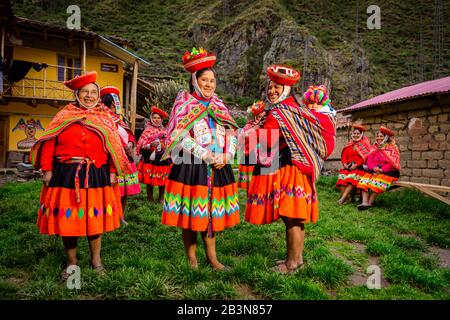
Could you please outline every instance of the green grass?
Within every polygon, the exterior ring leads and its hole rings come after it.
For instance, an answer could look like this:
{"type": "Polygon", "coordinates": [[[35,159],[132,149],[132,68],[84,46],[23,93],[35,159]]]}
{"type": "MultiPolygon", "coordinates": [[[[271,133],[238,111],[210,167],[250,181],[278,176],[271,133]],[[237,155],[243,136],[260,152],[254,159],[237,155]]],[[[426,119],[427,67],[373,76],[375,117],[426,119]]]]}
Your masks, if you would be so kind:
{"type": "MultiPolygon", "coordinates": [[[[190,270],[185,257],[180,229],[160,224],[161,205],[146,203],[144,192],[129,200],[127,218],[129,225],[103,236],[102,257],[109,274],[101,278],[89,268],[89,251],[86,239],[80,239],[78,254],[82,277],[81,290],[70,290],[59,282],[59,274],[66,258],[60,238],[40,235],[35,224],[41,184],[37,182],[19,184],[10,183],[0,187],[0,299],[268,299],[304,300],[309,299],[449,299],[450,270],[442,267],[437,256],[430,253],[430,245],[449,249],[450,211],[446,205],[418,193],[406,190],[385,193],[377,199],[375,207],[368,211],[358,212],[354,204],[341,207],[336,205],[339,194],[335,186],[336,177],[322,177],[318,184],[320,215],[318,223],[307,225],[304,256],[305,269],[295,274],[283,276],[272,271],[276,260],[283,258],[285,253],[284,225],[280,222],[263,226],[254,226],[242,221],[238,226],[219,233],[217,241],[218,255],[221,261],[232,268],[231,272],[217,273],[207,266],[202,243],[198,247],[199,270],[190,270]],[[388,285],[378,290],[370,290],[364,285],[354,285],[350,280],[353,273],[363,272],[376,258],[388,285]]],[[[245,192],[241,191],[241,216],[245,210],[245,192]]]]}

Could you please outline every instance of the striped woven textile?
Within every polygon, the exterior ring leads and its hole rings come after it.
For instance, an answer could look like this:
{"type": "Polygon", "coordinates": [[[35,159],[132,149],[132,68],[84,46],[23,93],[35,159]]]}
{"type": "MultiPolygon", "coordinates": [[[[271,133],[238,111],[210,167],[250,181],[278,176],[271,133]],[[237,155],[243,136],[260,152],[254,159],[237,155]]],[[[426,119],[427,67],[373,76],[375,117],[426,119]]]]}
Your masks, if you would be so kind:
{"type": "Polygon", "coordinates": [[[310,169],[312,173],[312,181],[314,185],[315,179],[319,177],[324,161],[332,152],[335,145],[336,125],[336,121],[334,116],[327,114],[322,114],[304,107],[300,107],[292,97],[273,107],[272,112],[277,120],[284,137],[290,149],[293,163],[297,162],[310,169]]]}

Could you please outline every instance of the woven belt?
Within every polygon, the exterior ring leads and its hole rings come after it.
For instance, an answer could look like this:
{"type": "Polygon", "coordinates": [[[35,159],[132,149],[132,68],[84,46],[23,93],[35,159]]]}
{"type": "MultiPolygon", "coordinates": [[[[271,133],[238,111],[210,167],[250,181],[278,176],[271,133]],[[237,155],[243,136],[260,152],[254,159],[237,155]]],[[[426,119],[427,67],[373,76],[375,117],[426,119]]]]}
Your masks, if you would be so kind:
{"type": "Polygon", "coordinates": [[[86,164],[86,171],[84,187],[87,188],[89,187],[88,181],[89,177],[89,172],[90,166],[92,162],[89,158],[75,157],[72,158],[67,160],[61,161],[59,162],[68,164],[69,163],[78,163],[77,169],[76,170],[74,182],[75,182],[76,202],[79,203],[81,202],[80,195],[80,185],[79,172],[83,165],[84,164],[86,164]]]}

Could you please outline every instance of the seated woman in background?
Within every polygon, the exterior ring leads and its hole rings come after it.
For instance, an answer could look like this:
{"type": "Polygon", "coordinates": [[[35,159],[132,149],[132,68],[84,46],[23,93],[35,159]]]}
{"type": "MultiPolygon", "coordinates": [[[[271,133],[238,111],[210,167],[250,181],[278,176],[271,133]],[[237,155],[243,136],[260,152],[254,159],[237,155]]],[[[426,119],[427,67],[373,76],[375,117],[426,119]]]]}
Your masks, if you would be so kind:
{"type": "Polygon", "coordinates": [[[394,139],[394,132],[386,127],[381,126],[376,136],[376,142],[374,145],[374,149],[369,155],[367,159],[367,164],[363,166],[366,172],[359,182],[357,188],[362,190],[362,203],[358,207],[359,210],[364,210],[371,207],[377,195],[382,193],[389,189],[394,181],[398,180],[400,173],[400,153],[394,139]]]}
{"type": "Polygon", "coordinates": [[[342,187],[342,193],[341,198],[337,201],[341,205],[345,203],[351,191],[357,186],[360,179],[365,173],[362,166],[364,165],[372,147],[368,138],[364,134],[366,127],[360,124],[353,124],[352,128],[353,128],[351,139],[345,147],[342,149],[341,160],[343,167],[339,172],[339,176],[336,184],[337,188],[342,187]]]}

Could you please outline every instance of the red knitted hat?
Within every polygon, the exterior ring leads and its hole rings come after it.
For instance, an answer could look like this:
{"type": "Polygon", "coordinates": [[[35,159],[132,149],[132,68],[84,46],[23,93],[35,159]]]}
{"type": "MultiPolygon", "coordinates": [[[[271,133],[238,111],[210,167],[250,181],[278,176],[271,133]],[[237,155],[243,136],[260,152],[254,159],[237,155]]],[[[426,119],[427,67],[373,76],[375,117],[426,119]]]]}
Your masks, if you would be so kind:
{"type": "Polygon", "coordinates": [[[92,71],[80,76],[76,76],[76,77],[70,80],[65,81],[64,84],[66,86],[70,89],[72,90],[76,90],[90,83],[95,83],[97,78],[97,73],[96,71],[92,71]]]}
{"type": "Polygon", "coordinates": [[[263,101],[256,101],[251,107],[251,112],[252,112],[254,116],[256,116],[265,111],[265,105],[263,101]]]}
{"type": "Polygon", "coordinates": [[[266,70],[268,75],[271,80],[278,84],[282,85],[291,86],[295,84],[300,78],[300,72],[290,67],[281,65],[270,65],[266,70]]]}
{"type": "Polygon", "coordinates": [[[120,96],[120,92],[118,88],[113,86],[106,86],[102,88],[101,87],[100,93],[100,97],[102,97],[106,95],[107,94],[115,94],[119,96],[120,96]]]}
{"type": "Polygon", "coordinates": [[[382,126],[381,126],[379,130],[382,133],[389,136],[393,136],[395,135],[393,131],[390,129],[386,127],[382,126]]]}
{"type": "Polygon", "coordinates": [[[367,130],[367,127],[361,124],[353,124],[352,126],[353,128],[361,131],[364,132],[367,130]]]}
{"type": "Polygon", "coordinates": [[[152,106],[151,109],[151,113],[156,113],[160,115],[163,119],[168,117],[169,116],[168,113],[167,113],[161,109],[155,106],[152,106]]]}
{"type": "Polygon", "coordinates": [[[182,58],[184,67],[188,72],[193,73],[199,70],[206,68],[212,68],[216,61],[216,56],[212,53],[208,53],[202,48],[199,49],[193,48],[191,52],[186,52],[182,58]]]}

